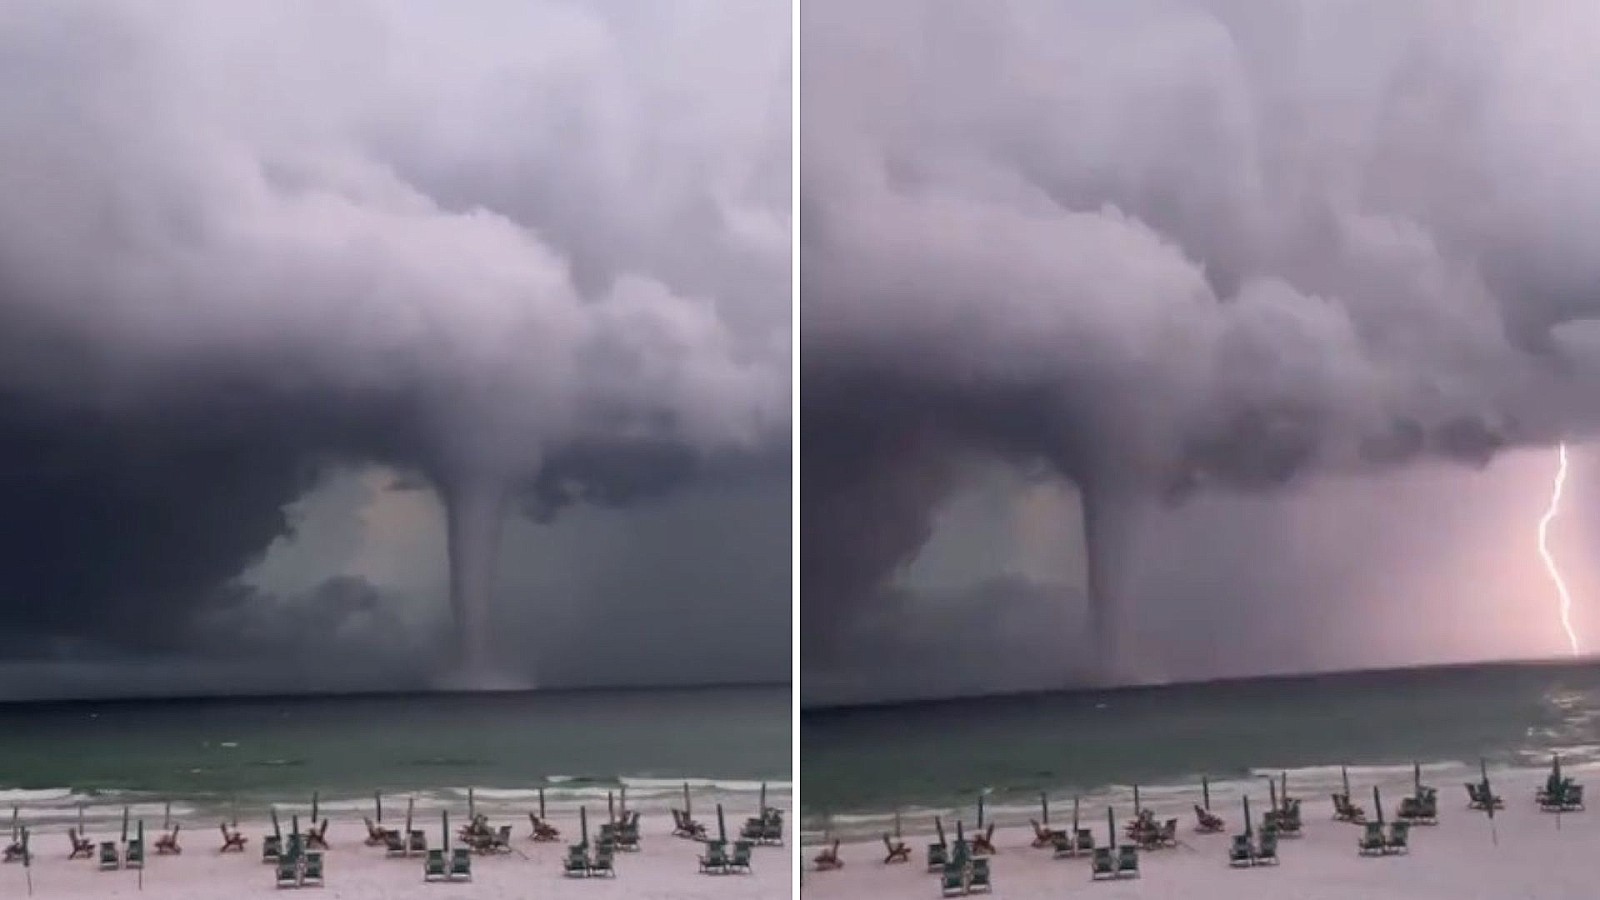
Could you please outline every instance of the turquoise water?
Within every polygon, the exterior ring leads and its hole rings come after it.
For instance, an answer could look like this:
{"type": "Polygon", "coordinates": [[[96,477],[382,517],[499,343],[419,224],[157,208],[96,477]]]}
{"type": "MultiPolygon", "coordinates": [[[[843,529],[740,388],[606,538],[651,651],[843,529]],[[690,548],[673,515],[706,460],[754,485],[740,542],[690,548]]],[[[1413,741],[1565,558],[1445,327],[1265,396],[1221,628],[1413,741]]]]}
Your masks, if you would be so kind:
{"type": "Polygon", "coordinates": [[[787,686],[690,690],[502,693],[50,703],[0,706],[0,806],[21,805],[25,817],[42,822],[76,816],[78,803],[90,804],[90,816],[120,816],[122,804],[132,803],[138,816],[161,813],[170,802],[176,815],[209,816],[238,808],[241,819],[264,816],[273,804],[285,812],[305,811],[314,790],[326,811],[372,810],[374,790],[386,793],[389,812],[414,799],[421,809],[464,805],[469,786],[480,808],[519,813],[535,808],[538,788],[546,788],[546,803],[560,808],[584,803],[604,809],[607,794],[628,786],[628,803],[639,808],[666,804],[688,779],[699,803],[722,799],[752,808],[762,780],[787,793],[790,777],[790,692],[787,686]]]}
{"type": "Polygon", "coordinates": [[[1481,757],[1494,769],[1548,766],[1553,751],[1576,769],[1600,765],[1600,666],[1587,662],[1453,667],[924,703],[880,707],[804,711],[801,731],[802,825],[813,831],[876,833],[895,810],[965,812],[970,821],[981,793],[990,809],[1023,820],[1039,811],[1039,793],[1045,791],[1058,811],[1079,795],[1100,802],[1127,797],[1130,785],[1141,784],[1150,796],[1198,791],[1201,774],[1209,776],[1221,797],[1258,789],[1265,797],[1264,775],[1289,771],[1297,790],[1314,796],[1338,785],[1340,764],[1348,764],[1362,783],[1409,782],[1413,761],[1424,763],[1428,777],[1446,785],[1477,772],[1481,757]]]}

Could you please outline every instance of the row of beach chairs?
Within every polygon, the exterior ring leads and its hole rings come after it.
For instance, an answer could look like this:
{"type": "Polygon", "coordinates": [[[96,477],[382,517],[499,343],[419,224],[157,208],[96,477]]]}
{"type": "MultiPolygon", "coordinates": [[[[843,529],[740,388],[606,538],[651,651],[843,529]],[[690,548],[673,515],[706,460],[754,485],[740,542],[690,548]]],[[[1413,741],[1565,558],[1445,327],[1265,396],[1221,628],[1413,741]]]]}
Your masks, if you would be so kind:
{"type": "Polygon", "coordinates": [[[428,850],[424,859],[424,881],[471,881],[471,851],[465,847],[458,847],[453,849],[447,859],[444,849],[436,848],[428,850]]]}
{"type": "Polygon", "coordinates": [[[1250,834],[1233,834],[1228,857],[1230,866],[1238,868],[1272,865],[1276,866],[1279,862],[1277,851],[1278,832],[1274,829],[1262,828],[1256,835],[1256,840],[1252,843],[1250,834]]]}
{"type": "Polygon", "coordinates": [[[706,843],[707,852],[699,860],[701,874],[748,874],[752,872],[752,853],[754,842],[747,840],[734,841],[732,852],[728,852],[726,845],[723,841],[711,840],[706,843]]]}
{"type": "Polygon", "coordinates": [[[1109,846],[1094,848],[1091,860],[1091,876],[1093,880],[1132,878],[1136,879],[1140,877],[1138,848],[1131,844],[1123,844],[1114,850],[1109,846]]]}
{"type": "Polygon", "coordinates": [[[564,862],[564,874],[569,877],[616,877],[614,862],[614,845],[610,843],[597,843],[594,853],[590,855],[586,844],[581,843],[569,846],[568,855],[564,862]]]}
{"type": "Polygon", "coordinates": [[[1358,851],[1362,856],[1407,854],[1409,846],[1408,840],[1411,823],[1402,820],[1390,823],[1387,836],[1384,832],[1383,823],[1374,821],[1364,823],[1364,830],[1358,842],[1358,851]]]}

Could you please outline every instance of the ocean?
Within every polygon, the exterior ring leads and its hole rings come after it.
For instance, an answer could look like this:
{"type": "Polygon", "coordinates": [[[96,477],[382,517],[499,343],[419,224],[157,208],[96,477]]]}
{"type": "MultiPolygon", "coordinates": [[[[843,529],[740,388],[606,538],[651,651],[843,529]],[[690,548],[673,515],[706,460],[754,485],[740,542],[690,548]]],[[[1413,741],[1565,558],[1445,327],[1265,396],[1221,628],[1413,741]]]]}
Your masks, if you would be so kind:
{"type": "Polygon", "coordinates": [[[697,811],[723,801],[745,814],[755,808],[762,781],[777,794],[788,794],[791,778],[791,692],[787,686],[673,690],[634,690],[56,702],[0,705],[0,808],[18,806],[23,820],[38,825],[73,821],[84,803],[86,820],[120,819],[125,804],[134,816],[158,823],[170,804],[173,816],[212,829],[221,818],[264,819],[274,807],[282,816],[307,815],[313,791],[322,810],[337,816],[372,813],[374,791],[384,792],[386,822],[402,816],[409,798],[421,813],[444,807],[464,811],[469,787],[481,811],[521,818],[536,808],[540,787],[552,812],[587,804],[592,814],[606,809],[607,794],[626,787],[629,807],[651,810],[678,801],[688,780],[697,811]]]}
{"type": "Polygon", "coordinates": [[[1323,797],[1340,787],[1340,765],[1347,765],[1354,791],[1411,785],[1414,763],[1421,763],[1425,782],[1466,796],[1456,783],[1477,777],[1481,760],[1494,771],[1548,767],[1554,752],[1575,772],[1600,767],[1600,664],[1589,661],[1459,666],[942,701],[884,706],[804,710],[801,719],[801,826],[813,838],[824,832],[847,839],[878,835],[900,812],[908,832],[930,830],[935,812],[973,824],[979,795],[984,795],[987,818],[1016,825],[1039,816],[1041,791],[1050,799],[1053,822],[1070,815],[1074,796],[1102,815],[1107,804],[1131,805],[1131,787],[1137,783],[1147,806],[1166,798],[1174,816],[1198,798],[1202,774],[1210,779],[1213,804],[1235,802],[1242,793],[1267,799],[1266,777],[1287,773],[1295,796],[1323,797]]]}

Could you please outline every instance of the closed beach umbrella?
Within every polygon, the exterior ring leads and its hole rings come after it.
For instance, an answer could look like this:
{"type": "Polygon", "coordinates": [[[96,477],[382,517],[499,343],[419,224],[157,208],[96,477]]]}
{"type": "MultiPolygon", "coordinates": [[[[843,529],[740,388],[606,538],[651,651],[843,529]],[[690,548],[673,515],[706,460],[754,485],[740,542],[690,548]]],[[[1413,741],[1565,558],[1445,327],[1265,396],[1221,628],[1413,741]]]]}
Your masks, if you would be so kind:
{"type": "Polygon", "coordinates": [[[1048,798],[1046,792],[1040,792],[1042,822],[1045,826],[1049,826],[1049,809],[1048,798]]]}
{"type": "Polygon", "coordinates": [[[1380,825],[1384,823],[1384,816],[1379,787],[1374,784],[1373,791],[1374,806],[1376,811],[1377,820],[1380,825]]]}
{"type": "Polygon", "coordinates": [[[441,812],[442,840],[442,847],[448,853],[450,846],[450,837],[448,825],[448,810],[444,808],[441,812]]]}
{"type": "Polygon", "coordinates": [[[1497,828],[1494,822],[1495,808],[1494,797],[1487,772],[1486,761],[1480,758],[1480,770],[1482,778],[1482,787],[1485,803],[1485,810],[1491,825],[1491,834],[1494,845],[1498,846],[1497,828]]]}
{"type": "Polygon", "coordinates": [[[580,820],[581,846],[587,848],[588,844],[587,834],[587,823],[586,806],[580,806],[580,820]]]}
{"type": "Polygon", "coordinates": [[[11,832],[12,842],[20,841],[20,832],[19,807],[14,804],[11,827],[11,832]]]}
{"type": "Polygon", "coordinates": [[[122,843],[126,843],[128,837],[129,815],[129,807],[125,805],[123,811],[122,820],[121,835],[120,839],[122,843]]]}
{"type": "Polygon", "coordinates": [[[410,834],[413,829],[414,797],[408,797],[407,813],[405,819],[405,828],[408,842],[410,834]]]}
{"type": "Polygon", "coordinates": [[[1115,824],[1114,811],[1113,807],[1108,806],[1108,820],[1108,846],[1115,846],[1117,838],[1115,824]]]}
{"type": "Polygon", "coordinates": [[[1072,820],[1073,832],[1075,836],[1079,828],[1079,819],[1080,797],[1075,794],[1073,802],[1073,815],[1072,820]]]}
{"type": "Polygon", "coordinates": [[[1347,767],[1346,765],[1341,764],[1341,777],[1345,798],[1349,800],[1350,794],[1350,788],[1347,767]]]}
{"type": "Polygon", "coordinates": [[[897,809],[894,816],[894,835],[898,840],[901,836],[901,815],[898,809],[897,809]]]}
{"type": "Polygon", "coordinates": [[[380,791],[375,791],[374,796],[375,802],[376,820],[380,825],[383,820],[383,809],[380,791]]]}
{"type": "Polygon", "coordinates": [[[1420,774],[1420,761],[1414,761],[1414,796],[1420,796],[1422,784],[1420,774]]]}
{"type": "Polygon", "coordinates": [[[1269,778],[1269,813],[1277,811],[1279,806],[1278,797],[1275,780],[1269,778]]]}
{"type": "Polygon", "coordinates": [[[476,820],[475,805],[475,789],[469,786],[468,793],[469,822],[476,820]]]}
{"type": "Polygon", "coordinates": [[[1287,782],[1287,773],[1286,770],[1282,772],[1282,784],[1280,793],[1284,807],[1287,808],[1290,798],[1287,782]]]}
{"type": "Polygon", "coordinates": [[[1203,775],[1202,780],[1203,806],[1208,812],[1210,808],[1209,787],[1208,777],[1203,775]]]}
{"type": "MultiPolygon", "coordinates": [[[[623,784],[620,788],[620,793],[619,806],[623,814],[627,815],[627,785],[623,784]]],[[[762,792],[762,799],[763,811],[765,808],[765,784],[763,781],[762,792]]]]}
{"type": "Polygon", "coordinates": [[[984,824],[984,794],[980,792],[977,805],[977,827],[981,830],[984,824]]]}
{"type": "Polygon", "coordinates": [[[164,822],[163,826],[164,830],[170,830],[171,825],[170,820],[170,813],[171,805],[170,801],[166,801],[164,807],[164,822]]]}
{"type": "Polygon", "coordinates": [[[1245,835],[1248,839],[1253,833],[1253,827],[1250,814],[1248,795],[1243,796],[1243,811],[1245,826],[1245,835]]]}
{"type": "Polygon", "coordinates": [[[311,821],[313,825],[319,820],[319,793],[314,791],[311,803],[311,821]]]}
{"type": "Polygon", "coordinates": [[[684,806],[684,811],[686,816],[692,814],[690,789],[686,780],[683,784],[684,806]]]}
{"type": "Polygon", "coordinates": [[[616,818],[613,792],[608,790],[608,821],[609,821],[614,823],[616,818]]]}
{"type": "Polygon", "coordinates": [[[958,848],[962,847],[965,843],[964,834],[963,821],[958,819],[956,823],[956,844],[958,848]]]}
{"type": "Polygon", "coordinates": [[[723,807],[721,803],[716,805],[719,840],[725,842],[727,841],[723,807]]]}
{"type": "MultiPolygon", "coordinates": [[[[759,806],[761,816],[765,817],[767,810],[767,784],[764,780],[760,785],[759,806]]],[[[625,793],[626,787],[623,788],[625,793]]]]}
{"type": "Polygon", "coordinates": [[[539,816],[541,820],[545,818],[546,814],[545,799],[545,791],[543,787],[538,789],[539,807],[539,816]]]}
{"type": "Polygon", "coordinates": [[[1135,783],[1133,786],[1133,792],[1134,814],[1136,818],[1139,816],[1142,810],[1142,805],[1140,799],[1139,786],[1135,783]]]}
{"type": "Polygon", "coordinates": [[[78,806],[78,831],[80,839],[86,837],[84,823],[84,806],[81,802],[78,806]]]}
{"type": "Polygon", "coordinates": [[[935,823],[940,845],[942,846],[946,844],[946,837],[943,829],[941,817],[935,815],[935,823]]]}
{"type": "Polygon", "coordinates": [[[275,806],[269,807],[273,826],[274,836],[281,839],[281,830],[276,812],[275,806]]]}

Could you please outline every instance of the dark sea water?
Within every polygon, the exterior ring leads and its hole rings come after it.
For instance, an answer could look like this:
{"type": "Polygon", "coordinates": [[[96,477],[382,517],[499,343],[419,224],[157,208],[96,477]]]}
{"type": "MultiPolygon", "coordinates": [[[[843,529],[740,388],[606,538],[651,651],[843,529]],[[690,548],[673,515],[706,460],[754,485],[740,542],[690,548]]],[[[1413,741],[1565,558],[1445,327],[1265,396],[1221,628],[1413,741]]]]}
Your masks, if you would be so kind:
{"type": "Polygon", "coordinates": [[[1039,792],[1046,792],[1058,811],[1078,795],[1102,804],[1140,783],[1148,796],[1197,791],[1203,773],[1222,797],[1264,788],[1264,776],[1287,770],[1296,789],[1313,796],[1336,788],[1342,763],[1363,783],[1410,782],[1413,762],[1423,763],[1428,778],[1444,784],[1475,775],[1482,759],[1493,769],[1548,766],[1555,751],[1574,769],[1600,766],[1600,664],[1586,663],[1499,664],[977,699],[888,706],[804,711],[801,731],[802,825],[811,831],[874,834],[894,812],[961,812],[970,820],[980,793],[993,814],[1022,821],[1039,810],[1039,792]]]}
{"type": "Polygon", "coordinates": [[[51,703],[0,705],[0,808],[19,804],[26,819],[43,822],[76,816],[79,803],[88,804],[91,817],[121,816],[122,804],[134,804],[136,815],[160,815],[171,802],[175,815],[207,817],[238,808],[241,818],[265,817],[269,805],[304,813],[315,790],[322,808],[335,813],[373,810],[373,791],[384,791],[391,812],[413,797],[421,809],[461,805],[470,786],[480,808],[517,813],[534,808],[539,787],[551,806],[606,805],[606,794],[626,786],[631,807],[664,806],[689,780],[698,804],[724,798],[752,808],[762,780],[787,794],[791,777],[791,690],[785,686],[683,690],[448,694],[51,703]]]}

